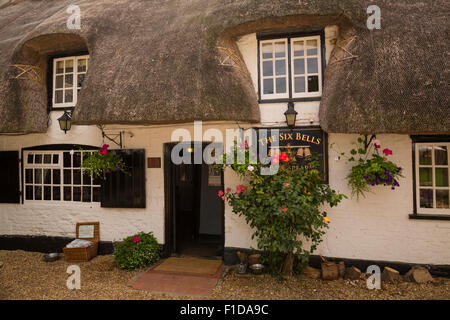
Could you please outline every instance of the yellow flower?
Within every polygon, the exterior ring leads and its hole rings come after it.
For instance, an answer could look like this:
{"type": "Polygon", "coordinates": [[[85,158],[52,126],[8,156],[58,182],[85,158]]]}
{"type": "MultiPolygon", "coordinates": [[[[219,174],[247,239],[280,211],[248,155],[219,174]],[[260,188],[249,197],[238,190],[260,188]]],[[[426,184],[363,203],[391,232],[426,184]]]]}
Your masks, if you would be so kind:
{"type": "Polygon", "coordinates": [[[324,220],[327,224],[328,223],[330,222],[329,218],[325,217],[324,216],[324,220]]]}

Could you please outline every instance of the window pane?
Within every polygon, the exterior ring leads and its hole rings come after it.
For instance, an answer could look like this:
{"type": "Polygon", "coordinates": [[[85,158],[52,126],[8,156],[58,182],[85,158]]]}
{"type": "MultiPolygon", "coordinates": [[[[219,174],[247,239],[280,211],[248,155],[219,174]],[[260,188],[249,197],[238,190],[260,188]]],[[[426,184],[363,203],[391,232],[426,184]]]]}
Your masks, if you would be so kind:
{"type": "Polygon", "coordinates": [[[85,202],[91,202],[91,187],[83,187],[82,190],[82,201],[85,202]]]}
{"type": "Polygon", "coordinates": [[[423,208],[433,208],[433,190],[431,189],[420,189],[420,207],[423,208]]]}
{"type": "Polygon", "coordinates": [[[419,185],[422,186],[432,186],[432,169],[430,168],[419,168],[419,185]]]}
{"type": "Polygon", "coordinates": [[[263,59],[273,58],[273,51],[272,44],[270,43],[266,43],[262,45],[262,55],[263,59]]]}
{"type": "Polygon", "coordinates": [[[285,57],[286,53],[286,47],[284,42],[276,42],[275,45],[275,56],[276,58],[285,57]]]}
{"type": "Polygon", "coordinates": [[[81,168],[81,152],[75,152],[73,156],[73,167],[79,168],[80,166],[81,168]]]}
{"type": "Polygon", "coordinates": [[[266,94],[273,94],[274,92],[273,79],[264,79],[263,82],[263,88],[264,86],[263,93],[266,94]]]}
{"type": "Polygon", "coordinates": [[[66,73],[70,73],[73,72],[73,60],[65,60],[65,71],[66,73]]]}
{"type": "Polygon", "coordinates": [[[422,165],[431,165],[432,158],[431,154],[432,150],[432,147],[423,146],[419,148],[419,164],[422,165]]]}
{"type": "Polygon", "coordinates": [[[42,186],[36,186],[35,185],[34,190],[35,195],[34,200],[42,200],[42,186]]]}
{"type": "Polygon", "coordinates": [[[74,169],[73,172],[73,184],[80,185],[81,183],[81,170],[77,169],[74,169]]]}
{"type": "Polygon", "coordinates": [[[267,61],[263,61],[263,76],[273,76],[273,61],[271,60],[267,61]]]}
{"type": "Polygon", "coordinates": [[[51,184],[51,169],[43,169],[43,173],[44,179],[43,178],[44,184],[51,184]]]}
{"type": "Polygon", "coordinates": [[[87,66],[86,59],[81,59],[79,60],[78,61],[78,69],[77,67],[78,72],[86,72],[87,70],[87,66]]]}
{"type": "Polygon", "coordinates": [[[44,157],[44,163],[46,164],[50,164],[51,162],[51,155],[49,154],[45,154],[44,157]]]}
{"type": "Polygon", "coordinates": [[[64,184],[72,184],[71,177],[71,169],[64,169],[63,176],[64,184]]]}
{"type": "Polygon", "coordinates": [[[84,80],[85,76],[85,74],[79,74],[77,77],[77,85],[78,87],[82,87],[82,84],[84,80]]]}
{"type": "Polygon", "coordinates": [[[59,75],[61,76],[56,76],[55,88],[63,88],[63,75],[59,75]]]}
{"type": "Polygon", "coordinates": [[[294,81],[294,90],[296,93],[305,92],[305,78],[303,77],[296,77],[294,81]]]}
{"type": "Polygon", "coordinates": [[[71,167],[71,154],[68,152],[64,152],[63,155],[63,166],[66,167],[71,167]]]}
{"type": "Polygon", "coordinates": [[[59,74],[64,72],[64,61],[58,61],[56,64],[56,73],[59,74]]]}
{"type": "Polygon", "coordinates": [[[71,89],[67,89],[69,90],[65,90],[65,102],[73,102],[73,90],[71,89]]]}
{"type": "Polygon", "coordinates": [[[51,200],[51,186],[44,186],[44,200],[51,200]]]}
{"type": "Polygon", "coordinates": [[[286,64],[285,60],[276,60],[275,63],[275,69],[276,75],[286,75],[286,64]]]}
{"type": "Polygon", "coordinates": [[[26,200],[33,200],[33,186],[26,186],[26,190],[25,197],[26,195],[26,200]]]}
{"type": "Polygon", "coordinates": [[[54,169],[52,170],[53,176],[53,180],[52,178],[53,184],[61,184],[60,173],[60,169],[54,169]]]}
{"type": "Polygon", "coordinates": [[[296,75],[300,74],[304,74],[305,72],[305,70],[304,59],[295,59],[294,62],[294,74],[296,75]]]}
{"type": "Polygon", "coordinates": [[[65,75],[65,88],[69,88],[73,87],[73,75],[71,74],[67,75],[65,75]]]}
{"type": "Polygon", "coordinates": [[[55,93],[55,103],[63,103],[63,90],[56,90],[55,93]]]}
{"type": "Polygon", "coordinates": [[[95,202],[100,202],[100,188],[98,187],[93,187],[93,197],[92,201],[95,202]]]}
{"type": "Polygon", "coordinates": [[[27,157],[27,162],[28,164],[32,164],[33,162],[33,154],[29,154],[27,157]]]}
{"type": "Polygon", "coordinates": [[[433,149],[435,149],[435,165],[448,165],[448,156],[447,151],[448,153],[447,146],[437,146],[433,149]]]}
{"type": "Polygon", "coordinates": [[[318,59],[316,58],[308,58],[307,61],[307,72],[310,73],[318,73],[318,59]]]}
{"type": "Polygon", "coordinates": [[[58,154],[54,154],[53,157],[53,164],[58,164],[59,162],[59,155],[58,154]]]}
{"type": "Polygon", "coordinates": [[[73,187],[73,201],[81,201],[81,187],[73,187]]]}
{"type": "Polygon", "coordinates": [[[306,45],[306,51],[308,56],[313,55],[317,55],[318,52],[317,47],[317,40],[307,40],[306,45]]]}
{"type": "Polygon", "coordinates": [[[35,163],[37,164],[41,164],[42,162],[42,155],[40,154],[36,154],[35,157],[35,163]]]}
{"type": "Polygon", "coordinates": [[[449,203],[449,190],[436,190],[436,208],[450,208],[449,203]]]}
{"type": "Polygon", "coordinates": [[[33,183],[33,169],[26,169],[25,172],[25,182],[28,183],[33,183]]]}
{"type": "Polygon", "coordinates": [[[91,178],[90,171],[83,170],[83,185],[90,185],[91,183],[91,178]]]}
{"type": "Polygon", "coordinates": [[[64,187],[64,201],[71,201],[72,198],[71,193],[71,187],[64,187]]]}
{"type": "Polygon", "coordinates": [[[318,92],[319,90],[319,85],[318,76],[308,76],[308,92],[318,92]]]}
{"type": "Polygon", "coordinates": [[[286,78],[277,78],[276,81],[276,92],[279,93],[286,93],[286,78]]]}
{"type": "Polygon", "coordinates": [[[61,200],[60,193],[60,187],[53,187],[53,200],[61,200]]]}
{"type": "Polygon", "coordinates": [[[42,169],[34,169],[34,183],[37,184],[41,184],[42,182],[42,169]]]}
{"type": "Polygon", "coordinates": [[[435,168],[435,178],[436,182],[435,186],[440,187],[445,187],[449,186],[448,173],[448,168],[435,168]]]}
{"type": "Polygon", "coordinates": [[[294,56],[303,56],[304,54],[304,46],[303,48],[304,42],[302,41],[294,41],[294,56]]]}

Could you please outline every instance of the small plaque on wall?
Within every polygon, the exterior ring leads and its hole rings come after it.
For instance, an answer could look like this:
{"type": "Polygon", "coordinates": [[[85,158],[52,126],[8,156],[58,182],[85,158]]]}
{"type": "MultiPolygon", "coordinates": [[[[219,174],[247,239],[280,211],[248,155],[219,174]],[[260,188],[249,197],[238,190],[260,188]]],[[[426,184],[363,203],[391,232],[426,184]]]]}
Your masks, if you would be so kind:
{"type": "Polygon", "coordinates": [[[161,158],[159,157],[149,157],[147,160],[147,167],[150,168],[161,168],[161,158]]]}

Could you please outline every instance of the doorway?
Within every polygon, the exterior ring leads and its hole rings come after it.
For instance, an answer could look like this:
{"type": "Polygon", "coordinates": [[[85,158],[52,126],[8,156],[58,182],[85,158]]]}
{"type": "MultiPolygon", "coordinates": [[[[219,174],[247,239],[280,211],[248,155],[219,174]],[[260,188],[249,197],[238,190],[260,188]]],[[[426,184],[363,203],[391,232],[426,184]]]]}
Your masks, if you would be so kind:
{"type": "Polygon", "coordinates": [[[190,143],[179,153],[187,152],[190,160],[186,163],[174,164],[171,160],[171,153],[177,143],[168,143],[164,145],[165,202],[166,206],[165,225],[165,235],[166,251],[167,255],[186,256],[217,257],[223,255],[224,241],[224,202],[218,195],[218,191],[223,189],[223,174],[215,170],[214,166],[204,163],[198,164],[194,163],[194,150],[203,150],[208,143],[195,142],[196,145],[201,145],[201,149],[194,148],[194,143],[190,143]]]}

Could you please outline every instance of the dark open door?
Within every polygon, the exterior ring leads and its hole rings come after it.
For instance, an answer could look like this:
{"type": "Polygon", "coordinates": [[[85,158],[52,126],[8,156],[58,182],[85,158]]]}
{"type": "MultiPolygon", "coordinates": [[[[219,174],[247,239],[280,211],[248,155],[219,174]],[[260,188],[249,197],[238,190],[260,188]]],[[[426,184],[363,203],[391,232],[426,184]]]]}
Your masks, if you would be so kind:
{"type": "Polygon", "coordinates": [[[173,144],[166,146],[165,150],[166,214],[166,244],[170,254],[201,256],[219,256],[223,255],[224,233],[224,203],[217,195],[218,191],[223,189],[223,181],[222,174],[215,171],[212,166],[205,164],[194,164],[194,153],[190,154],[191,162],[175,165],[169,160],[173,144]]]}

